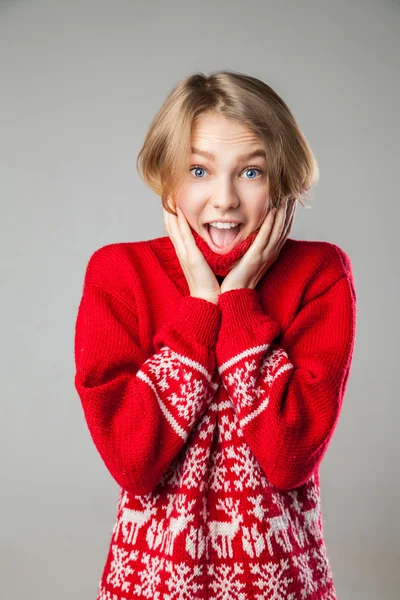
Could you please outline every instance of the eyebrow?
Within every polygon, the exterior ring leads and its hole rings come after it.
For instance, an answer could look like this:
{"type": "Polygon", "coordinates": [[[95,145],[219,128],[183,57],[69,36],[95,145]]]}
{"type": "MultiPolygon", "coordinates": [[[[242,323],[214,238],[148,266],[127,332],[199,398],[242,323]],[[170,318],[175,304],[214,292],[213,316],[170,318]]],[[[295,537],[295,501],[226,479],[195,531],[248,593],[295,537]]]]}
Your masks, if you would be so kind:
{"type": "MultiPolygon", "coordinates": [[[[243,156],[238,157],[240,161],[241,160],[247,160],[245,161],[258,157],[266,158],[265,150],[260,148],[250,153],[242,155],[243,156]]],[[[194,147],[191,148],[192,153],[193,153],[204,156],[210,160],[215,161],[215,155],[207,151],[204,151],[194,147]]]]}

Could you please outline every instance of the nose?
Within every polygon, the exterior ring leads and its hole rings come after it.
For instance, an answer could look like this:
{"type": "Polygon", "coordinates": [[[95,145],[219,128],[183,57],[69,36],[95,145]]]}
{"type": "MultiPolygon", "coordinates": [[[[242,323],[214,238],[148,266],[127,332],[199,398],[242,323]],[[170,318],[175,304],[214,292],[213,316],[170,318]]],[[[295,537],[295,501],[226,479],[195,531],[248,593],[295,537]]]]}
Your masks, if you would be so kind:
{"type": "Polygon", "coordinates": [[[231,209],[236,208],[240,204],[240,200],[237,194],[235,187],[230,180],[225,180],[218,183],[211,197],[211,204],[222,212],[226,212],[231,209]]]}

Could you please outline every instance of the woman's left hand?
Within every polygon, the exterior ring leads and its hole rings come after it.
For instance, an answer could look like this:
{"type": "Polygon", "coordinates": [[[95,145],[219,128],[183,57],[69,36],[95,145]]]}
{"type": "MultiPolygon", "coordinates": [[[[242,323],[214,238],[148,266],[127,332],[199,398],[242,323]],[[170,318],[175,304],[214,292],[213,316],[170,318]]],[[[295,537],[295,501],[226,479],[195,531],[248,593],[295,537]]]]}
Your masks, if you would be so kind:
{"type": "Polygon", "coordinates": [[[291,230],[297,199],[286,199],[276,212],[271,209],[268,212],[262,224],[258,233],[250,247],[239,261],[229,272],[221,284],[221,293],[229,290],[243,288],[249,288],[254,289],[261,278],[276,260],[282,247],[288,236],[291,230]]]}

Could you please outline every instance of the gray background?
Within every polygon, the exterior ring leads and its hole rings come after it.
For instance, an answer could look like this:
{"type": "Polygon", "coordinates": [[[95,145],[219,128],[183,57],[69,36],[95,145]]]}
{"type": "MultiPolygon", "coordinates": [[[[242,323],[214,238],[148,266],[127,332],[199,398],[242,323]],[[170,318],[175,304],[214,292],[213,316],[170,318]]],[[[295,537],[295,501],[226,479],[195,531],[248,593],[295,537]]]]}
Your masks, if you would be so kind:
{"type": "Polygon", "coordinates": [[[108,242],[146,239],[165,235],[160,199],[142,183],[134,166],[147,127],[171,88],[184,76],[198,70],[234,69],[260,78],[272,86],[289,105],[317,157],[321,174],[310,211],[299,207],[290,237],[331,241],[342,247],[352,259],[358,299],[357,335],[351,376],[339,422],[320,471],[325,537],[339,600],[396,599],[399,592],[399,387],[398,239],[399,208],[400,6],[391,0],[310,0],[186,2],[72,0],[2,1],[0,5],[0,148],[2,349],[1,354],[1,598],[40,600],[94,599],[105,560],[116,510],[118,487],[106,470],[90,438],[74,386],[73,340],[75,319],[87,260],[93,251],[108,242]]]}

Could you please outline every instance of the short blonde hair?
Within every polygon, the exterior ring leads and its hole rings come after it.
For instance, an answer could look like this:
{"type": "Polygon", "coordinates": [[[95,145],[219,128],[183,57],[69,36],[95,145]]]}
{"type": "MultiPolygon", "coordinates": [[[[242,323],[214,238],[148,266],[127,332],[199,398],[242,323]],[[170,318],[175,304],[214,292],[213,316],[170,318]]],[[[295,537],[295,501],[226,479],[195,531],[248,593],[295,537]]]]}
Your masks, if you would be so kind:
{"type": "Polygon", "coordinates": [[[170,196],[172,200],[186,178],[190,163],[192,126],[200,116],[206,113],[221,114],[247,127],[258,135],[264,146],[267,158],[267,173],[272,207],[279,207],[285,198],[297,199],[303,206],[309,201],[308,192],[319,179],[319,172],[316,160],[292,113],[286,104],[272,88],[257,78],[233,71],[218,71],[207,76],[200,72],[187,76],[172,89],[148,128],[143,145],[137,157],[137,169],[143,181],[161,197],[164,208],[172,214],[176,214],[167,203],[170,196]]]}

